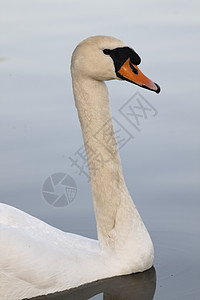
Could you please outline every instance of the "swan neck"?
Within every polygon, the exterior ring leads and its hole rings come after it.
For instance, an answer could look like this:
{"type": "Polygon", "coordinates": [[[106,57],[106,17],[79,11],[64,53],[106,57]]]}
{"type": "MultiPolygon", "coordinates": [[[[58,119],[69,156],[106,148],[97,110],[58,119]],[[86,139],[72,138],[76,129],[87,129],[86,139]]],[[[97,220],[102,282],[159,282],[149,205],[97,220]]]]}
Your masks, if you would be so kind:
{"type": "Polygon", "coordinates": [[[104,81],[98,81],[87,78],[78,78],[72,73],[74,96],[82,129],[83,137],[87,155],[91,186],[97,225],[98,236],[101,246],[109,243],[111,233],[115,226],[118,208],[122,199],[128,192],[124,182],[118,150],[110,109],[108,91],[104,81]]]}

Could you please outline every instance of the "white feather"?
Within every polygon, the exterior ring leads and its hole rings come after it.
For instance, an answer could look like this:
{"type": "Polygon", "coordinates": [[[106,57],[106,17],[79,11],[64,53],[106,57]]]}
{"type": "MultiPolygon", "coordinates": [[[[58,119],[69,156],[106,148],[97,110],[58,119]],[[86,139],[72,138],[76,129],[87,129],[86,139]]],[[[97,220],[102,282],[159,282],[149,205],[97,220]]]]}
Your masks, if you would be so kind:
{"type": "Polygon", "coordinates": [[[15,208],[4,204],[0,204],[0,299],[21,299],[55,292],[78,286],[99,279],[119,275],[143,271],[151,267],[153,263],[154,254],[152,242],[126,187],[123,177],[112,121],[110,125],[111,142],[105,146],[104,135],[99,131],[111,118],[108,93],[104,80],[116,79],[114,66],[111,58],[103,54],[102,49],[109,48],[123,47],[124,43],[111,37],[97,36],[88,39],[79,44],[73,54],[71,67],[75,100],[81,124],[86,150],[89,158],[91,149],[95,152],[100,154],[105,163],[99,167],[99,159],[89,162],[89,167],[94,206],[97,223],[98,237],[99,241],[94,240],[61,231],[15,208]],[[96,132],[100,132],[97,139],[96,132]]]}

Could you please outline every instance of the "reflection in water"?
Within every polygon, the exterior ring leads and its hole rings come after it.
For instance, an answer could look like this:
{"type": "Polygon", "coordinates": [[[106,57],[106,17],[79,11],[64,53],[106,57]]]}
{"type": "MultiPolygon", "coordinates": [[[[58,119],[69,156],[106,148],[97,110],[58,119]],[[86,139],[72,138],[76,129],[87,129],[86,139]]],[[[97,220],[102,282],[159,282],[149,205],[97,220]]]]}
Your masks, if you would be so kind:
{"type": "Polygon", "coordinates": [[[40,296],[31,299],[38,300],[86,300],[98,294],[103,293],[103,300],[152,300],[154,296],[156,285],[156,275],[155,268],[153,267],[147,271],[140,273],[115,277],[101,280],[62,292],[56,293],[46,296],[40,296]]]}

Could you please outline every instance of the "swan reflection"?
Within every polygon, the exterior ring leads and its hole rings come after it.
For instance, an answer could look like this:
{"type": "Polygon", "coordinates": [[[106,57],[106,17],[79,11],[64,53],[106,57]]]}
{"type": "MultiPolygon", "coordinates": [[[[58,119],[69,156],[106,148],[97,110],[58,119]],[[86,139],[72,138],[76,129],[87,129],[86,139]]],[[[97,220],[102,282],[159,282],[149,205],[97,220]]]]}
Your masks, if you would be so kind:
{"type": "Polygon", "coordinates": [[[91,298],[98,294],[103,293],[103,300],[151,300],[153,299],[156,287],[156,272],[154,267],[144,272],[129,275],[119,276],[101,280],[75,288],[65,291],[59,292],[45,296],[41,296],[32,298],[32,300],[86,300],[91,298]]]}

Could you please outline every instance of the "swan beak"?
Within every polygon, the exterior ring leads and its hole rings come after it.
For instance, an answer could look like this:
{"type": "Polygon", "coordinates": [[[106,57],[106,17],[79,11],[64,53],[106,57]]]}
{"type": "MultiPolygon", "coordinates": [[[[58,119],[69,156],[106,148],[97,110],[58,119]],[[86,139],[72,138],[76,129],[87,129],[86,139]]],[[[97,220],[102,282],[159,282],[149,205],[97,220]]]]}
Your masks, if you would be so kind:
{"type": "Polygon", "coordinates": [[[156,92],[157,93],[161,92],[160,91],[160,88],[158,84],[155,83],[144,75],[140,70],[137,65],[132,64],[130,60],[130,58],[128,58],[124,64],[121,67],[117,73],[118,77],[121,79],[126,80],[137,85],[142,87],[156,92]]]}

